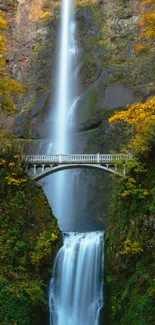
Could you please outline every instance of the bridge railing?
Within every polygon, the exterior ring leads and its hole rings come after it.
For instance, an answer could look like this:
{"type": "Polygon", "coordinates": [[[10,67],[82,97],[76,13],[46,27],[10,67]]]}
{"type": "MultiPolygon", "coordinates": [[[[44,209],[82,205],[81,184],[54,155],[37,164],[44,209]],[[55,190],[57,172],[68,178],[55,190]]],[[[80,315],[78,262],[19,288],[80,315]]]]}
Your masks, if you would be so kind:
{"type": "Polygon", "coordinates": [[[101,154],[97,153],[99,154],[69,154],[61,155],[63,154],[55,155],[24,155],[23,158],[26,162],[30,163],[39,164],[48,164],[46,163],[53,164],[68,164],[72,163],[72,164],[76,163],[80,163],[82,164],[87,163],[91,164],[98,163],[102,164],[103,163],[111,163],[122,159],[127,160],[131,158],[131,155],[123,154],[101,154]]]}

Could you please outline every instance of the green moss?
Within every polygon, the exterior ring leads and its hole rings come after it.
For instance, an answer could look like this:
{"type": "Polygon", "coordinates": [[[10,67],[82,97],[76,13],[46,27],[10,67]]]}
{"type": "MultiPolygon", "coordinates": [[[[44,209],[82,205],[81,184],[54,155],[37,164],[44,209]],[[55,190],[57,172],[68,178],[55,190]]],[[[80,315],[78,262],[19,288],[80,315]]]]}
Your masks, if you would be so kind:
{"type": "Polygon", "coordinates": [[[101,12],[98,7],[98,6],[95,7],[91,6],[91,8],[95,21],[96,25],[101,28],[101,32],[102,30],[102,29],[105,23],[105,17],[101,12]]]}
{"type": "Polygon", "coordinates": [[[90,52],[84,52],[83,57],[85,65],[87,63],[94,63],[94,57],[92,53],[90,52]]]}
{"type": "Polygon", "coordinates": [[[37,100],[36,98],[34,99],[33,100],[33,101],[23,108],[23,111],[27,111],[31,110],[32,107],[36,104],[37,100]]]}
{"type": "Polygon", "coordinates": [[[94,110],[96,106],[96,91],[94,87],[91,87],[88,92],[88,93],[84,99],[81,105],[80,104],[79,113],[78,111],[81,120],[83,121],[87,121],[93,114],[94,110]]]}

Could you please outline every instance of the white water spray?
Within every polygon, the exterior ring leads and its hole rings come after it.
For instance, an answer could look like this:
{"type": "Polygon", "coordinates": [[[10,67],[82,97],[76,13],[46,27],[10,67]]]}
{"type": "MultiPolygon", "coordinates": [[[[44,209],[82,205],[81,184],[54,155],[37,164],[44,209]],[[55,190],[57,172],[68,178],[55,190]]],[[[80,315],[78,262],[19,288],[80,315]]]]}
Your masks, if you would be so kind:
{"type": "MultiPolygon", "coordinates": [[[[60,38],[60,52],[58,58],[58,74],[56,87],[55,110],[55,122],[54,131],[51,132],[55,134],[53,139],[54,143],[54,147],[49,145],[48,154],[54,153],[57,154],[66,154],[70,152],[71,144],[71,138],[69,120],[69,111],[75,96],[75,79],[73,71],[74,69],[76,53],[77,51],[76,46],[76,42],[74,37],[76,25],[74,19],[74,0],[62,0],[61,15],[60,38]]],[[[69,173],[65,171],[61,171],[55,175],[50,178],[48,183],[45,186],[45,190],[49,197],[52,193],[52,205],[56,216],[59,221],[59,225],[61,229],[68,229],[70,223],[69,210],[70,210],[68,206],[67,201],[72,201],[70,190],[66,185],[70,184],[71,176],[67,177],[69,173]],[[67,220],[64,226],[64,215],[66,216],[67,220]]]]}
{"type": "Polygon", "coordinates": [[[50,325],[99,325],[99,321],[100,311],[103,306],[103,260],[104,259],[103,252],[103,240],[104,234],[101,232],[91,232],[89,233],[66,233],[64,236],[64,245],[59,251],[55,261],[54,272],[50,287],[49,305],[50,307],[50,325]]]}
{"type": "MultiPolygon", "coordinates": [[[[103,244],[104,232],[76,233],[72,232],[64,234],[64,244],[58,253],[55,262],[53,276],[50,286],[49,300],[50,318],[50,325],[99,325],[100,311],[103,305],[103,244]]],[[[76,96],[76,78],[77,74],[73,72],[78,54],[78,49],[75,37],[75,29],[76,25],[73,18],[74,4],[74,0],[62,0],[61,25],[61,32],[60,49],[56,103],[55,142],[56,153],[61,154],[69,153],[71,142],[71,129],[75,113],[76,105],[80,98],[76,96]]],[[[79,178],[78,173],[67,171],[56,174],[53,179],[54,191],[52,195],[54,198],[55,213],[59,221],[59,225],[64,229],[69,229],[73,228],[72,223],[75,216],[75,209],[79,211],[79,207],[75,206],[74,201],[76,198],[76,189],[79,188],[76,178],[79,178]],[[69,192],[65,189],[69,188],[69,192]],[[66,186],[69,182],[69,187],[66,186]]]]}
{"type": "Polygon", "coordinates": [[[57,99],[56,110],[57,114],[56,119],[55,140],[56,144],[56,153],[60,154],[64,154],[68,152],[68,146],[69,142],[68,135],[68,114],[70,107],[72,104],[74,87],[73,80],[73,72],[72,72],[74,60],[75,55],[76,51],[74,39],[75,23],[73,20],[74,0],[62,0],[61,23],[61,29],[60,48],[59,67],[58,72],[57,99]]]}

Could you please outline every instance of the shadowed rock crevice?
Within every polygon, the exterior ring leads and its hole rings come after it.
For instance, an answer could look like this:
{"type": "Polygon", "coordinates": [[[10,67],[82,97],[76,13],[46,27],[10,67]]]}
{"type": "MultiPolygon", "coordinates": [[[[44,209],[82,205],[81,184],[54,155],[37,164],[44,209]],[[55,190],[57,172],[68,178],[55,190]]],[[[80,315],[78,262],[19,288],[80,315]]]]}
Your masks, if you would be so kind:
{"type": "Polygon", "coordinates": [[[95,122],[95,118],[93,121],[93,119],[87,122],[87,123],[82,125],[77,128],[77,131],[80,132],[92,130],[96,129],[101,125],[102,121],[103,120],[96,120],[95,122]]]}

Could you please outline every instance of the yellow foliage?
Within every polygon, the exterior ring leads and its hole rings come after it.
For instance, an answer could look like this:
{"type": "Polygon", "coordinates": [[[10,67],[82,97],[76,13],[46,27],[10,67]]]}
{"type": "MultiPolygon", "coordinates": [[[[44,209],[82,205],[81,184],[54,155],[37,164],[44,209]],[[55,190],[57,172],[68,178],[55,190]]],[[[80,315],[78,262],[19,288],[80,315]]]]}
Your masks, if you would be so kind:
{"type": "MultiPolygon", "coordinates": [[[[149,193],[143,186],[140,182],[140,184],[137,184],[136,179],[130,176],[125,176],[124,180],[123,181],[125,180],[125,186],[121,194],[122,197],[127,197],[135,195],[137,198],[141,198],[142,199],[146,197],[149,193]]],[[[144,169],[139,168],[139,172],[143,170],[144,172],[144,169]]],[[[135,170],[136,172],[136,169],[135,170]]]]}
{"type": "Polygon", "coordinates": [[[6,178],[7,182],[8,180],[8,185],[13,185],[17,186],[21,184],[22,183],[27,182],[27,179],[21,179],[23,178],[18,179],[12,178],[9,176],[7,177],[6,178]]]}
{"type": "Polygon", "coordinates": [[[142,51],[149,43],[149,45],[153,45],[155,37],[155,0],[145,0],[143,1],[144,5],[144,9],[142,12],[142,17],[139,23],[139,25],[141,29],[141,31],[138,39],[144,41],[144,43],[143,44],[139,44],[136,48],[137,51],[142,51]]]}
{"type": "Polygon", "coordinates": [[[96,6],[98,4],[98,0],[76,0],[76,6],[79,6],[84,7],[88,5],[96,6]]]}
{"type": "Polygon", "coordinates": [[[33,0],[30,5],[31,5],[31,11],[30,9],[29,19],[32,20],[36,20],[36,21],[40,19],[41,18],[43,13],[42,6],[43,2],[42,4],[42,0],[33,0]]]}
{"type": "Polygon", "coordinates": [[[7,27],[7,26],[4,16],[3,12],[0,10],[0,29],[3,30],[1,29],[6,29],[7,27]]]}
{"type": "Polygon", "coordinates": [[[47,20],[53,17],[52,13],[51,13],[47,11],[43,13],[41,17],[42,19],[47,20]]]}
{"type": "Polygon", "coordinates": [[[13,167],[11,166],[15,166],[15,163],[14,162],[10,162],[9,165],[9,166],[13,167]]]}
{"type": "Polygon", "coordinates": [[[57,235],[53,233],[52,232],[51,237],[52,241],[54,241],[58,240],[58,235],[57,235]]]}
{"type": "Polygon", "coordinates": [[[139,52],[140,52],[146,47],[142,44],[138,44],[136,47],[136,51],[139,52]]]}
{"type": "Polygon", "coordinates": [[[33,252],[31,256],[31,260],[32,264],[36,265],[38,267],[41,262],[41,260],[50,254],[52,246],[53,243],[57,242],[58,238],[59,238],[57,233],[57,229],[55,229],[51,234],[50,238],[47,231],[43,231],[38,237],[37,246],[37,251],[33,252]]]}
{"type": "Polygon", "coordinates": [[[142,103],[140,102],[135,104],[128,108],[128,110],[124,111],[117,112],[114,116],[112,116],[109,120],[110,123],[117,123],[124,122],[135,127],[135,136],[131,143],[130,147],[135,150],[138,151],[146,151],[150,149],[149,145],[150,146],[152,142],[155,138],[155,97],[154,97],[144,102],[146,103],[142,103]]]}
{"type": "Polygon", "coordinates": [[[141,247],[139,242],[137,241],[130,242],[132,241],[128,239],[127,239],[124,244],[124,249],[125,250],[121,251],[120,252],[121,255],[134,254],[143,252],[143,249],[141,247]]]}
{"type": "Polygon", "coordinates": [[[0,165],[4,165],[6,162],[7,161],[3,159],[0,163],[0,165]]]}
{"type": "Polygon", "coordinates": [[[10,78],[9,77],[6,71],[6,66],[5,61],[3,58],[4,53],[6,52],[6,48],[5,43],[6,42],[5,38],[3,34],[3,30],[7,28],[7,26],[5,18],[3,13],[0,9],[0,95],[1,99],[0,108],[6,109],[7,111],[12,112],[14,109],[15,111],[15,106],[13,102],[12,96],[13,94],[17,94],[21,92],[23,90],[20,84],[16,81],[10,78]]]}
{"type": "Polygon", "coordinates": [[[143,190],[145,191],[143,192],[145,196],[149,195],[149,192],[147,190],[143,190]]]}

